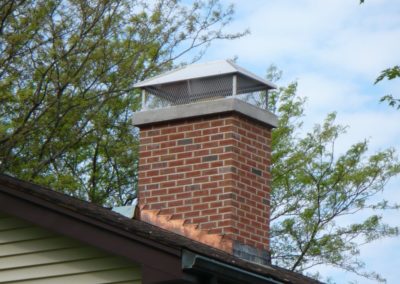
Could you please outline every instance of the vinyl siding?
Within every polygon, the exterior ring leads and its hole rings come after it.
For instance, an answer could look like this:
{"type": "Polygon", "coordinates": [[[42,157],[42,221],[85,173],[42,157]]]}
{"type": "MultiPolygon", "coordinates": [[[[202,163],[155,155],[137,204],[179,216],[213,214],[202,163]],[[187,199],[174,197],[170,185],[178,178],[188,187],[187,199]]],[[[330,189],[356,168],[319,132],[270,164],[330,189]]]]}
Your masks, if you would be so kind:
{"type": "Polygon", "coordinates": [[[64,237],[0,212],[0,283],[42,284],[75,283],[95,284],[96,283],[110,283],[119,284],[132,283],[137,284],[141,283],[141,275],[139,266],[125,259],[114,256],[108,253],[69,238],[64,237]]]}

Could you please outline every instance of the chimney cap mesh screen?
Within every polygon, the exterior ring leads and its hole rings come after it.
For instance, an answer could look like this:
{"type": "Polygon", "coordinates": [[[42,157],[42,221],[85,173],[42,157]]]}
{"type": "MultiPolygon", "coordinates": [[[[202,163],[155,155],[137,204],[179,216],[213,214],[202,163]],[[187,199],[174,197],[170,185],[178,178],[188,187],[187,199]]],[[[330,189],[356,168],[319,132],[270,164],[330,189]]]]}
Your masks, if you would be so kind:
{"type": "MultiPolygon", "coordinates": [[[[168,104],[173,105],[185,104],[199,101],[216,99],[228,96],[232,96],[233,92],[233,75],[226,75],[222,76],[217,76],[204,78],[200,78],[176,82],[145,87],[146,92],[159,98],[166,101],[168,104]]],[[[236,94],[243,94],[267,90],[266,86],[243,76],[238,75],[237,78],[236,94]]]]}

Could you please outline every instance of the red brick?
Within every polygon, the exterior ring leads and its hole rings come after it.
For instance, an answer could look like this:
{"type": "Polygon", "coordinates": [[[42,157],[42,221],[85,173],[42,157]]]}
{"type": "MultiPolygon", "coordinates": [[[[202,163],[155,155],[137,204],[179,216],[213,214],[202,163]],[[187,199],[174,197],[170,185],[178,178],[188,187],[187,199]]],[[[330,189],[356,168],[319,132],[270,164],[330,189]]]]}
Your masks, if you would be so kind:
{"type": "MultiPolygon", "coordinates": [[[[192,138],[201,136],[201,131],[199,130],[195,131],[186,132],[185,135],[186,138],[192,138]]],[[[195,139],[194,142],[196,142],[195,139]]]]}
{"type": "Polygon", "coordinates": [[[146,162],[139,161],[140,164],[149,163],[147,164],[155,163],[160,161],[160,157],[149,157],[151,158],[147,158],[146,162]]]}
{"type": "Polygon", "coordinates": [[[175,133],[177,134],[172,134],[168,136],[168,140],[175,140],[184,138],[186,136],[182,133],[175,133]]]}
{"type": "Polygon", "coordinates": [[[178,126],[177,131],[179,132],[183,132],[193,130],[193,125],[191,124],[187,124],[189,125],[178,126]]]}
{"type": "Polygon", "coordinates": [[[185,205],[188,204],[199,204],[201,199],[199,198],[195,198],[193,197],[189,199],[185,199],[184,201],[185,205]]]}
{"type": "Polygon", "coordinates": [[[164,142],[158,145],[160,145],[160,148],[164,148],[163,149],[171,147],[175,147],[177,144],[177,142],[175,141],[168,141],[164,142]]]}
{"type": "Polygon", "coordinates": [[[162,182],[160,185],[161,188],[165,188],[172,187],[176,185],[176,181],[174,180],[172,181],[162,182]]]}
{"type": "Polygon", "coordinates": [[[201,215],[205,216],[206,215],[211,215],[218,216],[217,213],[218,213],[216,208],[212,208],[214,209],[209,209],[201,211],[201,215]]]}
{"type": "Polygon", "coordinates": [[[199,150],[194,152],[194,156],[198,157],[199,156],[204,156],[209,155],[210,151],[211,150],[205,149],[201,150],[199,150]]]}
{"type": "Polygon", "coordinates": [[[171,127],[169,128],[165,128],[161,130],[161,133],[162,135],[167,134],[176,133],[177,131],[176,127],[171,127]]]}
{"type": "Polygon", "coordinates": [[[184,174],[182,173],[176,173],[178,174],[174,174],[168,175],[168,180],[176,180],[176,181],[180,179],[183,179],[184,178],[184,174]]]}
{"type": "Polygon", "coordinates": [[[215,201],[217,202],[212,202],[208,205],[212,208],[216,208],[220,209],[223,205],[224,204],[220,201],[215,201]]]}
{"type": "Polygon", "coordinates": [[[168,207],[175,207],[183,205],[183,200],[176,200],[168,202],[168,207]]]}
{"type": "Polygon", "coordinates": [[[154,143],[163,142],[168,140],[168,136],[166,135],[163,135],[159,136],[153,137],[151,141],[154,143]]]}
{"type": "Polygon", "coordinates": [[[177,154],[177,158],[178,160],[182,159],[191,158],[193,156],[193,152],[183,152],[185,153],[181,153],[177,154]]]}
{"type": "MultiPolygon", "coordinates": [[[[193,194],[194,197],[208,196],[209,194],[208,190],[197,190],[199,191],[195,191],[193,194]]],[[[206,204],[207,206],[208,208],[208,204],[206,204]]]]}
{"type": "Polygon", "coordinates": [[[160,169],[160,175],[167,175],[172,174],[176,172],[176,169],[174,168],[166,167],[168,168],[160,169]]]}
{"type": "Polygon", "coordinates": [[[193,212],[188,212],[184,213],[184,217],[185,219],[190,218],[197,217],[201,214],[200,213],[199,211],[191,211],[193,212]]]}
{"type": "Polygon", "coordinates": [[[207,223],[202,223],[200,224],[200,228],[205,230],[210,229],[215,229],[217,226],[217,222],[209,222],[207,223]]]}
{"type": "Polygon", "coordinates": [[[189,185],[193,183],[193,179],[192,178],[188,178],[186,179],[178,180],[177,183],[178,186],[185,185],[189,185]]]}
{"type": "Polygon", "coordinates": [[[206,202],[207,203],[211,202],[216,201],[218,200],[218,196],[214,195],[210,196],[206,196],[202,198],[202,202],[206,202]]]}
{"type": "MultiPolygon", "coordinates": [[[[208,233],[211,234],[221,234],[223,233],[223,229],[221,228],[215,228],[208,230],[208,233]]],[[[210,221],[212,221],[211,219],[210,221]]]]}
{"type": "Polygon", "coordinates": [[[183,206],[176,208],[176,212],[191,212],[192,210],[192,206],[183,206]]]}
{"type": "Polygon", "coordinates": [[[224,213],[230,212],[233,210],[229,207],[220,207],[218,210],[218,212],[219,214],[224,213]]]}
{"type": "Polygon", "coordinates": [[[231,221],[230,220],[227,220],[223,221],[219,221],[218,223],[218,227],[226,227],[231,225],[231,221]]]}
{"type": "Polygon", "coordinates": [[[186,159],[185,162],[186,166],[188,164],[196,164],[201,162],[201,158],[197,158],[199,157],[195,158],[186,159]]]}
{"type": "Polygon", "coordinates": [[[152,203],[160,201],[159,200],[159,198],[157,197],[149,197],[145,200],[149,203],[152,203]]]}
{"type": "Polygon", "coordinates": [[[167,163],[163,162],[159,163],[155,163],[151,165],[151,168],[154,169],[159,169],[167,167],[167,163]]]}
{"type": "Polygon", "coordinates": [[[207,182],[209,183],[205,183],[201,184],[201,188],[204,189],[213,189],[218,187],[218,183],[216,182],[207,182]]]}
{"type": "Polygon", "coordinates": [[[179,166],[184,165],[184,160],[173,160],[175,161],[171,161],[168,163],[168,167],[174,168],[175,167],[179,166]]]}
{"type": "Polygon", "coordinates": [[[200,210],[205,210],[209,208],[209,205],[207,204],[195,204],[197,205],[193,205],[193,210],[198,210],[202,211],[200,210]]]}
{"type": "Polygon", "coordinates": [[[176,159],[176,155],[174,154],[170,154],[172,155],[167,155],[161,156],[161,161],[167,161],[174,160],[176,159]]]}
{"type": "Polygon", "coordinates": [[[212,168],[210,169],[204,170],[202,171],[202,175],[206,176],[218,174],[218,169],[212,168]]]}
{"type": "Polygon", "coordinates": [[[219,120],[211,121],[211,127],[223,126],[224,124],[224,120],[220,119],[219,120]]]}
{"type": "Polygon", "coordinates": [[[194,124],[194,129],[200,129],[209,128],[210,126],[210,122],[206,121],[207,122],[203,122],[194,124]]]}
{"type": "Polygon", "coordinates": [[[193,165],[193,170],[206,169],[207,169],[211,166],[207,163],[203,163],[199,164],[193,165]]]}
{"type": "MultiPolygon", "coordinates": [[[[218,161],[212,162],[210,166],[212,168],[218,168],[223,166],[224,165],[223,161],[219,160],[218,161]]],[[[216,173],[218,172],[216,169],[216,173]]]]}
{"type": "Polygon", "coordinates": [[[179,220],[183,219],[183,214],[181,213],[179,214],[172,214],[171,216],[171,220],[178,220],[179,218],[179,220]]]}
{"type": "Polygon", "coordinates": [[[174,194],[182,193],[184,192],[184,188],[182,187],[177,187],[173,188],[169,188],[168,190],[168,194],[174,196],[174,194]]]}
{"type": "Polygon", "coordinates": [[[206,135],[215,134],[219,132],[219,130],[216,126],[215,128],[211,128],[205,129],[202,131],[202,135],[206,135]]]}
{"type": "Polygon", "coordinates": [[[185,147],[183,146],[179,147],[174,147],[169,149],[168,152],[170,154],[176,153],[180,153],[185,151],[185,147]]]}
{"type": "Polygon", "coordinates": [[[155,176],[157,177],[152,177],[151,180],[152,183],[155,183],[165,181],[167,180],[167,176],[155,176]]]}
{"type": "Polygon", "coordinates": [[[176,198],[172,195],[164,195],[159,197],[160,201],[164,201],[162,202],[174,200],[176,198]]]}
{"type": "Polygon", "coordinates": [[[165,195],[167,194],[167,190],[163,188],[155,190],[153,190],[151,191],[151,195],[154,196],[158,196],[165,195]]]}
{"type": "Polygon", "coordinates": [[[199,176],[201,177],[194,178],[193,181],[194,183],[199,184],[206,182],[208,182],[210,178],[207,176],[199,176]]]}
{"type": "Polygon", "coordinates": [[[160,135],[160,130],[151,130],[147,131],[147,136],[156,136],[160,135]]]}
{"type": "Polygon", "coordinates": [[[197,224],[199,224],[204,223],[209,221],[207,220],[209,220],[207,216],[203,216],[201,217],[193,218],[193,222],[197,224]]]}
{"type": "Polygon", "coordinates": [[[192,197],[192,193],[190,192],[183,192],[185,193],[177,194],[176,197],[178,199],[186,199],[192,197]]]}
{"type": "Polygon", "coordinates": [[[203,149],[208,148],[213,148],[218,147],[219,143],[218,141],[210,141],[212,142],[203,143],[202,146],[203,149]]]}
{"type": "Polygon", "coordinates": [[[152,138],[140,138],[140,144],[143,145],[147,144],[152,143],[152,138]]]}
{"type": "Polygon", "coordinates": [[[224,153],[224,149],[221,147],[216,148],[210,149],[210,154],[220,154],[224,153]]]}
{"type": "Polygon", "coordinates": [[[194,143],[202,143],[210,141],[210,137],[208,136],[202,136],[198,137],[195,137],[194,139],[194,143]]]}
{"type": "Polygon", "coordinates": [[[187,178],[197,177],[201,175],[201,171],[189,171],[191,172],[187,172],[185,175],[186,179],[187,178]]]}
{"type": "Polygon", "coordinates": [[[140,157],[143,158],[149,157],[153,154],[152,153],[151,151],[144,151],[140,152],[140,157]]]}
{"type": "Polygon", "coordinates": [[[223,176],[221,175],[212,175],[214,176],[210,176],[210,181],[219,181],[223,179],[223,176]]]}
{"type": "Polygon", "coordinates": [[[179,173],[185,172],[189,172],[192,171],[192,166],[190,165],[184,165],[186,166],[181,166],[176,168],[176,171],[179,173]]]}
{"type": "Polygon", "coordinates": [[[221,220],[223,216],[219,214],[213,214],[215,215],[210,215],[209,218],[210,221],[217,221],[221,220]]]}

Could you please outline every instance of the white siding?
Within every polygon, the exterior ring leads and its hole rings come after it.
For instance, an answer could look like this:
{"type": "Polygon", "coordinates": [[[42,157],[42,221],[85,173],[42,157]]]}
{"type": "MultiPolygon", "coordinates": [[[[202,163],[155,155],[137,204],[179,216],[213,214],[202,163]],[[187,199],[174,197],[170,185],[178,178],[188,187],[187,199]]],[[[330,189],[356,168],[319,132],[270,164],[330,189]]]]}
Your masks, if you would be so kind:
{"type": "Polygon", "coordinates": [[[132,283],[137,284],[141,283],[141,275],[139,267],[126,259],[114,256],[98,249],[68,238],[64,237],[0,212],[0,283],[42,284],[81,283],[89,284],[102,283],[112,283],[119,284],[132,283]]]}

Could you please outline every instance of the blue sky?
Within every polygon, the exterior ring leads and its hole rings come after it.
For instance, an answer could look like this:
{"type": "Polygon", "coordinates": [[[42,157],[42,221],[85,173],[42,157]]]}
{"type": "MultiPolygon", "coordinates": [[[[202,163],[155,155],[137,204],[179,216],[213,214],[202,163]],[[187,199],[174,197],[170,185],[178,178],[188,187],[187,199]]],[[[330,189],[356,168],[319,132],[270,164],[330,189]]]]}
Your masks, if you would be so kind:
{"type": "MultiPolygon", "coordinates": [[[[306,126],[310,127],[315,123],[321,122],[328,112],[337,111],[337,121],[349,127],[348,134],[339,141],[338,150],[343,151],[352,143],[365,139],[370,139],[370,152],[394,146],[400,153],[400,112],[378,102],[380,96],[389,93],[400,95],[400,80],[372,85],[382,69],[400,63],[400,4],[398,0],[367,0],[364,5],[359,5],[359,0],[327,0],[323,1],[299,0],[295,1],[283,0],[222,0],[224,4],[234,3],[236,8],[235,21],[228,27],[232,31],[239,31],[249,28],[252,34],[235,41],[223,41],[212,44],[201,61],[206,61],[238,57],[238,64],[261,76],[265,75],[267,67],[274,64],[284,72],[282,84],[295,80],[299,82],[298,93],[308,98],[306,109],[306,126]]],[[[383,240],[363,248],[361,256],[369,269],[379,272],[386,278],[388,283],[397,283],[400,276],[400,238],[383,240]]],[[[342,273],[322,266],[320,272],[327,276],[332,276],[337,283],[346,283],[357,280],[361,283],[372,283],[351,274],[342,273]]],[[[400,177],[389,183],[382,197],[400,203],[400,177]]],[[[400,212],[392,211],[384,215],[387,222],[393,225],[400,225],[400,212]]]]}

